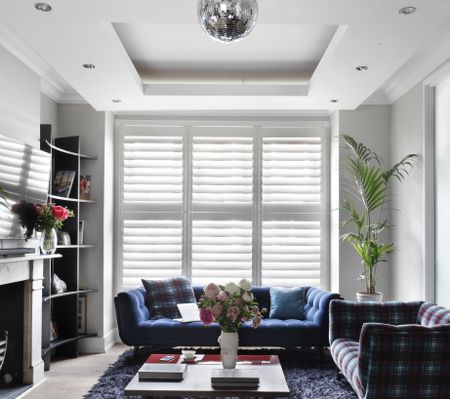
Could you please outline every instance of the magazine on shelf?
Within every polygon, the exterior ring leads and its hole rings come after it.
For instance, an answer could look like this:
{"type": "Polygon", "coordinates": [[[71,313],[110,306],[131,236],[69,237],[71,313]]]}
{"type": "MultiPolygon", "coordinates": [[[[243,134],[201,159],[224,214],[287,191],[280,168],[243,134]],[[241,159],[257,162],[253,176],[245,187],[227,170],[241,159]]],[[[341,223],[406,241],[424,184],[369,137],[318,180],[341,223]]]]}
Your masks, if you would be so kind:
{"type": "Polygon", "coordinates": [[[140,381],[151,380],[160,380],[181,381],[184,377],[187,365],[178,363],[168,364],[148,363],[144,363],[144,365],[139,369],[138,373],[140,381]]]}
{"type": "Polygon", "coordinates": [[[71,196],[70,195],[73,184],[75,178],[76,172],[71,170],[66,171],[58,170],[55,174],[54,180],[53,181],[53,185],[52,194],[58,196],[67,198],[71,196]]]}
{"type": "Polygon", "coordinates": [[[83,245],[84,237],[84,226],[85,222],[83,220],[79,220],[78,231],[78,245],[83,245]]]}
{"type": "Polygon", "coordinates": [[[245,384],[259,384],[259,372],[255,369],[213,369],[211,372],[211,383],[230,384],[238,383],[245,384]]]}

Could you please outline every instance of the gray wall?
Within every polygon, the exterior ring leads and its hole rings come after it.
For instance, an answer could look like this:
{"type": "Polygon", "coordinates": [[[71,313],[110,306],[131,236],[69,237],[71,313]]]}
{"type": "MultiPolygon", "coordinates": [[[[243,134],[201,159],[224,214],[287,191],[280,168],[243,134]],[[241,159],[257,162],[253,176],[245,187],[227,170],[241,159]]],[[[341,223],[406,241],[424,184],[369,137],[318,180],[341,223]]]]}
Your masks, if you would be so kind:
{"type": "Polygon", "coordinates": [[[55,135],[58,131],[58,104],[54,101],[45,95],[46,94],[40,93],[40,124],[48,124],[52,125],[52,134],[55,135]]]}
{"type": "MultiPolygon", "coordinates": [[[[376,152],[383,159],[385,166],[390,166],[390,127],[391,107],[387,105],[363,105],[352,111],[339,111],[339,135],[348,134],[352,136],[358,141],[362,142],[376,152]]],[[[345,298],[353,300],[357,291],[365,290],[364,282],[355,280],[362,271],[361,260],[349,243],[340,241],[338,249],[332,247],[332,274],[338,278],[338,287],[335,280],[333,288],[338,290],[345,298]],[[335,265],[339,258],[339,266],[337,270],[335,265]],[[338,256],[333,255],[339,250],[338,256]]],[[[383,292],[385,299],[391,299],[390,274],[391,260],[386,263],[380,264],[377,271],[377,290],[383,292]]],[[[339,195],[339,203],[342,204],[343,199],[349,195],[345,192],[342,176],[343,160],[347,153],[341,148],[337,150],[335,146],[332,161],[332,167],[338,167],[340,171],[339,175],[340,181],[338,192],[333,195],[339,195]],[[337,151],[339,151],[340,165],[336,165],[337,151]]],[[[332,215],[333,236],[339,236],[344,232],[340,229],[336,233],[337,217],[332,215]]],[[[391,238],[388,231],[383,238],[386,242],[391,238]]],[[[339,217],[341,223],[345,216],[341,211],[339,217]]],[[[337,203],[332,197],[332,202],[337,203]]]]}
{"type": "Polygon", "coordinates": [[[391,121],[391,161],[396,161],[409,153],[415,153],[419,156],[414,167],[406,181],[401,184],[394,184],[392,188],[393,206],[396,210],[392,214],[392,239],[398,250],[393,254],[392,285],[393,300],[415,300],[424,299],[424,267],[423,263],[424,241],[423,229],[424,221],[424,209],[423,160],[424,124],[423,119],[424,109],[422,84],[418,84],[399,99],[392,104],[391,121]]]}
{"type": "Polygon", "coordinates": [[[87,302],[88,309],[87,314],[88,331],[97,333],[98,337],[81,340],[81,352],[102,352],[112,345],[114,338],[113,287],[112,237],[113,231],[112,227],[113,219],[112,208],[113,192],[112,181],[113,177],[112,158],[113,116],[108,113],[95,111],[90,105],[68,104],[60,104],[58,116],[59,128],[57,135],[60,137],[76,135],[80,136],[82,154],[97,156],[98,160],[84,160],[82,164],[82,173],[91,175],[91,198],[96,200],[97,204],[81,204],[81,219],[85,221],[84,242],[97,244],[96,248],[80,250],[80,286],[93,288],[99,291],[88,295],[87,302]]]}
{"type": "Polygon", "coordinates": [[[31,145],[39,148],[40,122],[40,77],[32,71],[19,60],[0,45],[0,133],[7,135],[31,145]]]}

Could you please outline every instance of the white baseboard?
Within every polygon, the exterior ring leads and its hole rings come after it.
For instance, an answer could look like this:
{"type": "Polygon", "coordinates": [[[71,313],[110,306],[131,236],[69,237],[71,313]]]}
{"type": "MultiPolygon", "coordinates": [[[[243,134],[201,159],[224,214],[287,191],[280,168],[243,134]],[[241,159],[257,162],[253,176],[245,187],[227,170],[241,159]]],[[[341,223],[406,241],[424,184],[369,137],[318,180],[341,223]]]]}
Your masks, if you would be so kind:
{"type": "Polygon", "coordinates": [[[102,337],[91,337],[83,339],[79,343],[79,349],[80,353],[104,353],[110,349],[115,343],[121,341],[117,341],[118,333],[116,328],[111,330],[106,334],[102,337]]]}

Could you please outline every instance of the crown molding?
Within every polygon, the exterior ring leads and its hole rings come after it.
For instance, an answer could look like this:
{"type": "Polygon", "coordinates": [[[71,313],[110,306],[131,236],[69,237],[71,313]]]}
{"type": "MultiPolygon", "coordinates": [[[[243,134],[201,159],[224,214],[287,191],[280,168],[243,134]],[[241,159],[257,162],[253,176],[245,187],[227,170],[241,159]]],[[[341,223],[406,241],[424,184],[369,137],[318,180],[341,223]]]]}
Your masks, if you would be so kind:
{"type": "Polygon", "coordinates": [[[439,41],[417,53],[395,73],[386,83],[383,88],[383,92],[389,100],[389,103],[393,103],[418,83],[424,80],[435,70],[447,62],[448,62],[450,53],[450,31],[447,26],[442,32],[441,38],[439,41]]]}

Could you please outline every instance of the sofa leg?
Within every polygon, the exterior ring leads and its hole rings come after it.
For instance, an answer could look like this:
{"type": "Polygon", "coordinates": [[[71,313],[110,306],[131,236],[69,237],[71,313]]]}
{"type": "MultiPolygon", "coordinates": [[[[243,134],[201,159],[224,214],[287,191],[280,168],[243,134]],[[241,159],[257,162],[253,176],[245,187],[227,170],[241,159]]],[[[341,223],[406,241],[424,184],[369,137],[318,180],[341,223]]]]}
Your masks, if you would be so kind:
{"type": "Polygon", "coordinates": [[[342,371],[338,370],[336,373],[336,379],[337,381],[341,381],[343,377],[343,375],[342,371]]]}
{"type": "Polygon", "coordinates": [[[135,360],[137,359],[139,354],[140,346],[134,346],[133,351],[133,359],[135,360]]]}

